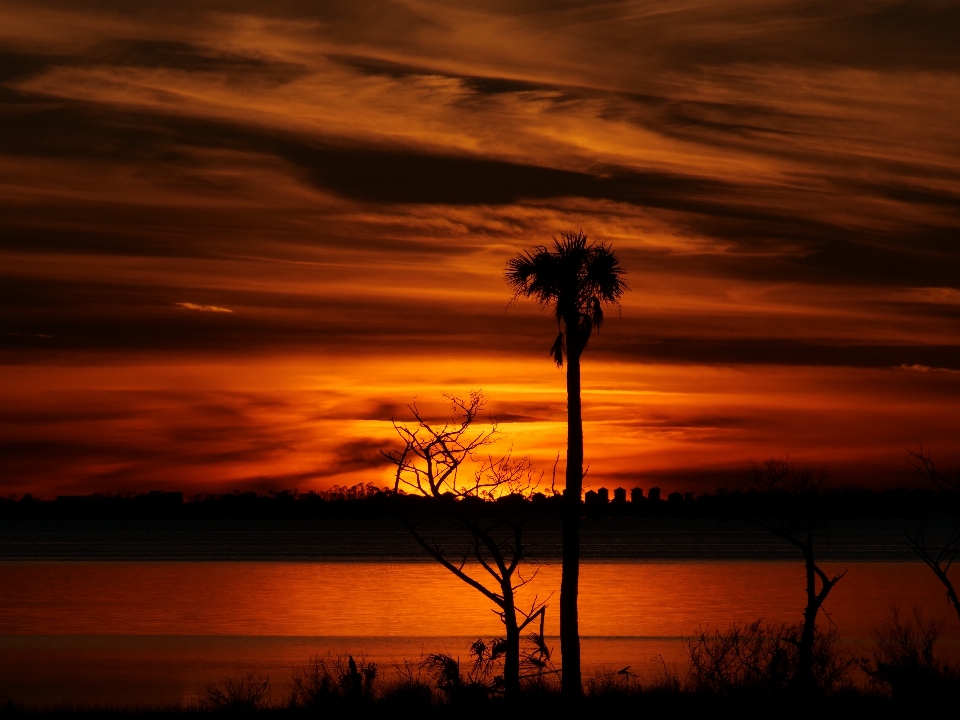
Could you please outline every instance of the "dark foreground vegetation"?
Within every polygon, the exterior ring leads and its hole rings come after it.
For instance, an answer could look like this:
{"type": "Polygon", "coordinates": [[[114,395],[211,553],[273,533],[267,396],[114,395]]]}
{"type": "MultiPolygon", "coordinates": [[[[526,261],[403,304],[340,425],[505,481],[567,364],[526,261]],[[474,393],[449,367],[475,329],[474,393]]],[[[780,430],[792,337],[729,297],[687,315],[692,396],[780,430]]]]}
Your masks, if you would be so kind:
{"type": "Polygon", "coordinates": [[[111,720],[123,718],[142,720],[201,720],[217,718],[246,717],[267,720],[299,720],[309,718],[365,718],[376,719],[411,718],[429,720],[503,718],[507,720],[533,718],[668,718],[672,719],[729,718],[749,720],[754,718],[819,719],[949,717],[956,705],[946,700],[923,699],[917,702],[893,702],[880,695],[845,691],[825,697],[802,698],[780,693],[745,693],[722,696],[703,693],[689,693],[651,690],[633,693],[611,692],[584,697],[575,709],[561,699],[559,692],[525,694],[512,703],[501,700],[456,700],[440,703],[404,693],[391,694],[372,702],[338,702],[319,708],[272,706],[249,709],[232,708],[214,709],[197,706],[135,707],[61,708],[39,711],[0,710],[0,717],[46,720],[111,720]]]}
{"type": "Polygon", "coordinates": [[[33,711],[10,702],[0,712],[0,717],[57,720],[134,717],[140,719],[242,717],[297,720],[304,718],[467,718],[593,717],[616,718],[662,717],[815,718],[954,716],[960,694],[960,667],[939,657],[936,646],[943,626],[923,617],[920,609],[907,614],[894,610],[891,620],[875,632],[869,648],[844,648],[834,632],[817,634],[813,687],[798,682],[798,625],[735,624],[723,630],[703,630],[685,640],[688,668],[681,673],[664,662],[654,678],[642,681],[628,667],[599,674],[585,681],[583,698],[574,705],[562,699],[557,674],[540,639],[532,635],[526,647],[522,692],[507,700],[503,695],[502,639],[477,640],[464,660],[441,654],[430,655],[383,674],[377,665],[351,656],[318,656],[296,669],[282,687],[271,687],[270,679],[255,675],[225,679],[210,686],[201,702],[190,705],[147,707],[67,707],[33,711]]]}

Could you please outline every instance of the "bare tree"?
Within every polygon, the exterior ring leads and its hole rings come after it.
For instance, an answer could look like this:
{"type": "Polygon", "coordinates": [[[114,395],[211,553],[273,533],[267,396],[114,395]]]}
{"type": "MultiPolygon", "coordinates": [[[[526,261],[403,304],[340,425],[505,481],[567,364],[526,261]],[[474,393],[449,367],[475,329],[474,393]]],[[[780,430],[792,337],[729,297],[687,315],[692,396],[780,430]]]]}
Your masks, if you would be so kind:
{"type": "Polygon", "coordinates": [[[749,485],[767,496],[768,500],[782,500],[781,507],[770,517],[746,517],[748,521],[776,535],[796,548],[804,558],[806,578],[806,605],[803,611],[803,623],[799,638],[795,641],[798,658],[797,678],[801,689],[813,689],[815,677],[814,671],[817,616],[830,592],[846,572],[830,577],[820,567],[816,561],[815,539],[817,532],[825,527],[827,520],[817,511],[818,497],[826,474],[808,467],[796,468],[788,457],[767,459],[761,466],[752,462],[747,474],[749,485]]]}
{"type": "MultiPolygon", "coordinates": [[[[942,543],[929,544],[927,540],[925,527],[921,525],[915,532],[905,531],[908,544],[913,551],[933,572],[945,589],[948,602],[955,610],[960,618],[960,599],[948,574],[952,564],[960,554],[960,522],[956,522],[942,543]]],[[[939,492],[945,494],[960,491],[960,469],[955,479],[937,469],[930,455],[925,453],[921,444],[918,452],[908,451],[912,464],[922,476],[930,480],[939,492]]]]}
{"type": "Polygon", "coordinates": [[[384,456],[396,466],[394,493],[450,500],[450,512],[464,539],[451,555],[438,539],[427,537],[421,524],[404,517],[403,522],[424,551],[454,575],[495,604],[506,635],[503,646],[503,691],[510,696],[519,691],[521,678],[520,642],[523,631],[539,617],[542,631],[533,641],[540,648],[533,659],[542,663],[549,655],[542,637],[546,603],[534,597],[528,611],[517,605],[517,591],[534,579],[538,568],[529,569],[531,547],[525,542],[524,531],[530,519],[502,516],[485,518],[493,504],[476,501],[494,501],[505,496],[528,498],[535,492],[540,480],[528,458],[514,458],[511,452],[498,456],[483,453],[499,438],[494,420],[484,429],[475,428],[475,422],[484,405],[484,395],[473,390],[467,400],[447,395],[453,407],[453,417],[442,424],[431,423],[414,403],[409,406],[413,423],[392,422],[403,443],[402,449],[385,452],[384,456]],[[467,464],[474,466],[472,472],[467,471],[467,464]]]}

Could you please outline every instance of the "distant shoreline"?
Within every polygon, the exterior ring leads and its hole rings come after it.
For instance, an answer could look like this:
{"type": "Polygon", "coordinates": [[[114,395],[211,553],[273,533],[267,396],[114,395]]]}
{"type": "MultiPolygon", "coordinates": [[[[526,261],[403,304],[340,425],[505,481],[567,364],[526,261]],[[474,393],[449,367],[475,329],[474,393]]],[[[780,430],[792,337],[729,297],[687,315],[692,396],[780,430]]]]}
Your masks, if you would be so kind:
{"type": "MultiPolygon", "coordinates": [[[[165,521],[73,523],[30,523],[6,524],[0,532],[0,561],[58,560],[225,561],[353,561],[430,562],[399,521],[387,518],[320,518],[316,519],[207,519],[200,521],[165,521]]],[[[582,555],[584,562],[663,560],[796,560],[794,548],[748,523],[707,518],[587,518],[583,524],[582,555]]],[[[915,561],[904,540],[903,528],[917,521],[888,518],[846,518],[832,521],[820,540],[820,556],[827,561],[915,561]]],[[[538,561],[548,563],[560,560],[559,522],[549,517],[535,521],[527,534],[538,561]]],[[[446,522],[432,521],[436,536],[445,546],[455,548],[461,538],[446,522]]],[[[928,534],[947,533],[953,522],[945,517],[925,520],[928,534]]]]}

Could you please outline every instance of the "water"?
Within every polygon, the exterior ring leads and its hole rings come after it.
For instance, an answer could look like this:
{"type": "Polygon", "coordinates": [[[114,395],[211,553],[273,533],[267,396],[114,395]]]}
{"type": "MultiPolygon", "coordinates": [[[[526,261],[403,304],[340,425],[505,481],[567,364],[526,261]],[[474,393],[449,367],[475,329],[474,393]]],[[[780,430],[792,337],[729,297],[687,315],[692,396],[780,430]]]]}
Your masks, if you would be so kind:
{"type": "MultiPolygon", "coordinates": [[[[24,704],[189,702],[200,696],[209,682],[251,671],[270,676],[276,699],[283,698],[291,669],[315,654],[349,652],[379,663],[385,670],[429,652],[445,651],[466,657],[470,641],[499,634],[499,623],[487,600],[434,563],[383,561],[293,562],[263,561],[136,561],[8,561],[0,564],[0,693],[24,704]]],[[[580,613],[585,673],[627,667],[647,678],[658,669],[658,655],[670,664],[682,662],[682,638],[704,627],[739,621],[797,622],[804,602],[802,564],[785,560],[586,561],[582,568],[580,613]]],[[[945,649],[953,655],[960,641],[960,627],[936,579],[924,565],[913,562],[824,562],[828,574],[849,571],[829,596],[825,609],[849,645],[867,644],[872,630],[889,618],[891,605],[923,607],[928,615],[945,620],[945,649]]],[[[519,597],[529,605],[535,596],[548,599],[547,633],[557,651],[557,593],[560,565],[547,563],[519,597]]]]}

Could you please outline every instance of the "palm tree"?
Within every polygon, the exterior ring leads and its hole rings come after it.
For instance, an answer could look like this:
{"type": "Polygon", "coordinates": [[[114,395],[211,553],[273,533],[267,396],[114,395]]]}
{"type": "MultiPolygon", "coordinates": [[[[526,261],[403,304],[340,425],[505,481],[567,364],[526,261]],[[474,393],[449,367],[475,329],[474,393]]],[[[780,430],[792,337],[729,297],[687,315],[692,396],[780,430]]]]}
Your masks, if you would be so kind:
{"type": "Polygon", "coordinates": [[[553,248],[538,246],[516,256],[507,263],[506,281],[515,291],[514,298],[534,298],[543,307],[552,306],[559,330],[550,353],[557,365],[562,367],[565,356],[567,361],[567,397],[568,419],[567,457],[563,511],[563,550],[560,607],[560,623],[562,666],[562,693],[569,698],[579,697],[582,689],[580,663],[578,608],[580,506],[583,475],[583,437],[581,403],[580,359],[594,328],[602,326],[604,303],[617,304],[627,287],[623,279],[624,272],[612,249],[603,243],[589,242],[583,231],[561,233],[560,239],[554,238],[553,248]]]}

